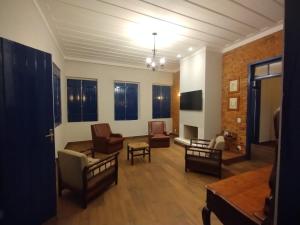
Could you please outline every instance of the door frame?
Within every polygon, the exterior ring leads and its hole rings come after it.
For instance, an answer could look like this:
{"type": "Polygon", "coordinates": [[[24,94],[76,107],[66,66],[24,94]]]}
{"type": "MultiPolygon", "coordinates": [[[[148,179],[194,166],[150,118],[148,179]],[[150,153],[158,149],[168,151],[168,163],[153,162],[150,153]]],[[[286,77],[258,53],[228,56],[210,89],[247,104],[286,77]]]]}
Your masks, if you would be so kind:
{"type": "Polygon", "coordinates": [[[247,118],[246,141],[246,158],[250,160],[251,158],[251,144],[254,137],[253,136],[252,130],[255,129],[253,128],[258,129],[260,120],[260,106],[261,80],[282,76],[282,73],[274,73],[272,74],[268,73],[268,74],[257,77],[255,77],[255,69],[256,67],[281,61],[283,59],[281,55],[275,57],[269,58],[249,64],[248,67],[248,83],[247,106],[247,118]],[[257,86],[258,88],[258,92],[256,96],[256,99],[253,98],[253,91],[257,86]],[[257,113],[255,115],[255,119],[252,115],[254,109],[256,109],[257,113]]]}

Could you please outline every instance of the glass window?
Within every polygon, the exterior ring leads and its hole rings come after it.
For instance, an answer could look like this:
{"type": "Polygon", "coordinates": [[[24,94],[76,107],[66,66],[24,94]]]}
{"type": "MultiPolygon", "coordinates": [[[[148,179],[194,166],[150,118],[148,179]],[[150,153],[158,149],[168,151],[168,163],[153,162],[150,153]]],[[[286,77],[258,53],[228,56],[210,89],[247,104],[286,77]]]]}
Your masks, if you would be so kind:
{"type": "Polygon", "coordinates": [[[170,86],[154,85],[152,87],[152,116],[154,119],[157,118],[170,118],[171,98],[171,88],[170,86]]]}
{"type": "Polygon", "coordinates": [[[124,82],[115,82],[114,88],[115,108],[115,120],[137,120],[138,118],[138,84],[136,83],[124,82]]]}
{"type": "Polygon", "coordinates": [[[68,79],[67,82],[68,109],[68,122],[93,121],[98,121],[97,102],[97,80],[86,80],[72,79],[68,79]]]}

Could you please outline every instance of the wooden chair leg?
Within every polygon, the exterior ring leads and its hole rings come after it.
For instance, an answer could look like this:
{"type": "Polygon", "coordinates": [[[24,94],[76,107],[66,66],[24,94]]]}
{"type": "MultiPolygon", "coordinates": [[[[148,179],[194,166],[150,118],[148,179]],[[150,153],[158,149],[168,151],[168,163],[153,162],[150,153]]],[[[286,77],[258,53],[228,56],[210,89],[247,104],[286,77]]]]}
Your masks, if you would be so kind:
{"type": "Polygon", "coordinates": [[[208,207],[207,209],[207,206],[205,206],[202,211],[202,215],[203,225],[211,225],[210,217],[211,211],[208,207]]]}
{"type": "Polygon", "coordinates": [[[84,192],[82,192],[81,195],[81,207],[84,209],[86,209],[87,205],[86,197],[84,192]]]}

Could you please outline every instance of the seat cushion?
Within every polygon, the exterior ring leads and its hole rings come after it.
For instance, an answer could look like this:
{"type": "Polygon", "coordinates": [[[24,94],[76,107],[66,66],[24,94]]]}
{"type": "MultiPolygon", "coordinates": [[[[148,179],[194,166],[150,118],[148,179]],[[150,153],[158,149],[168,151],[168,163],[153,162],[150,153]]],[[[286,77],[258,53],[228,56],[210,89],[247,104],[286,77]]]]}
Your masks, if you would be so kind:
{"type": "Polygon", "coordinates": [[[109,140],[109,144],[115,144],[123,142],[123,138],[119,137],[110,137],[109,140]]]}
{"type": "Polygon", "coordinates": [[[163,139],[169,139],[169,136],[167,136],[163,134],[155,134],[157,135],[153,135],[151,138],[156,140],[163,139]]]}

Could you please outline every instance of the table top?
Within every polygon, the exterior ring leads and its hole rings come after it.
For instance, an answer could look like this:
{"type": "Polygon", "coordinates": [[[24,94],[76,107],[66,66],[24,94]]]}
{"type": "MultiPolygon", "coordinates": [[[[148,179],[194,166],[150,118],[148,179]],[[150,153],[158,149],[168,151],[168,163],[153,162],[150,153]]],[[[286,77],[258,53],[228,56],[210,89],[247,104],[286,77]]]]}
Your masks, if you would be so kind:
{"type": "Polygon", "coordinates": [[[148,143],[144,142],[136,142],[132,143],[128,143],[128,147],[132,148],[133,149],[141,149],[148,148],[149,147],[148,143]]]}

